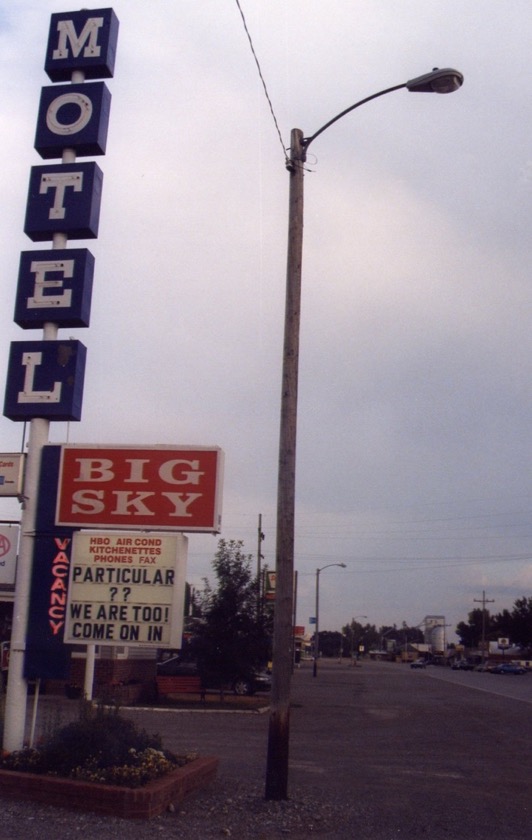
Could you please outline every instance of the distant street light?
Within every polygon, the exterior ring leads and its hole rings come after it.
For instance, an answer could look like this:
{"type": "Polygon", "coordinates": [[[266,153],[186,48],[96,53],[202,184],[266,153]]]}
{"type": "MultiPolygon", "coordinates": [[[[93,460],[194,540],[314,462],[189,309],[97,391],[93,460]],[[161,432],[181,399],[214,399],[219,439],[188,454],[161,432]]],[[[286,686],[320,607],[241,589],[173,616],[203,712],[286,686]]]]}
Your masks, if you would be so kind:
{"type": "Polygon", "coordinates": [[[315,633],[314,650],[313,673],[313,677],[317,677],[317,662],[319,655],[319,586],[320,574],[323,570],[333,566],[344,568],[346,568],[346,563],[332,563],[320,568],[316,569],[316,583],[315,606],[315,633]]]}
{"type": "Polygon", "coordinates": [[[415,92],[449,93],[458,89],[463,83],[463,74],[453,69],[438,69],[404,83],[378,92],[354,104],[330,120],[307,139],[299,128],[292,129],[291,136],[290,157],[286,165],[290,174],[288,243],[282,381],[277,504],[276,564],[276,598],[274,615],[272,688],[271,692],[265,798],[279,800],[288,798],[288,782],[290,685],[292,674],[294,555],[297,403],[303,227],[303,186],[304,168],[308,147],[320,134],[348,113],[373,99],[402,88],[415,92]]]}

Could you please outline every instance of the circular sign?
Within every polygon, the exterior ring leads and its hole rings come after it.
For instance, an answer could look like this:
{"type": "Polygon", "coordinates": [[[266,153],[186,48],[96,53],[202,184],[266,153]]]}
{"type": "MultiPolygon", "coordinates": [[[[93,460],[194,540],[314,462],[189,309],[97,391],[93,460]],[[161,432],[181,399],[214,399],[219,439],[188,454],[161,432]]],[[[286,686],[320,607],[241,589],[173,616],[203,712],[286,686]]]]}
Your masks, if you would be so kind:
{"type": "Polygon", "coordinates": [[[0,533],[0,557],[7,555],[11,549],[11,542],[6,535],[0,533]]]}

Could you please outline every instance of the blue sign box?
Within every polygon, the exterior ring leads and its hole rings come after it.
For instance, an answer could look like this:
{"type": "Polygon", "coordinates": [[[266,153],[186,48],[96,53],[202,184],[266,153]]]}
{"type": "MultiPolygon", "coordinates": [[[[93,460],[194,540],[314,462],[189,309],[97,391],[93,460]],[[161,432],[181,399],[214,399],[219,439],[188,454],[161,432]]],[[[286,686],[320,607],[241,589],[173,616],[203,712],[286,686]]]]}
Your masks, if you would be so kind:
{"type": "Polygon", "coordinates": [[[53,322],[62,327],[88,327],[90,323],[91,300],[95,259],[88,249],[74,249],[64,250],[54,249],[46,251],[26,251],[21,253],[14,316],[14,322],[24,329],[34,329],[43,327],[46,322],[53,322]]]}
{"type": "Polygon", "coordinates": [[[66,341],[38,341],[12,342],[10,348],[4,410],[4,415],[14,421],[25,421],[32,418],[45,418],[62,421],[80,421],[81,415],[86,355],[86,347],[76,339],[66,341]]]}
{"type": "MultiPolygon", "coordinates": [[[[56,679],[67,680],[69,673],[72,647],[64,644],[64,631],[68,586],[68,575],[72,542],[71,534],[57,529],[50,534],[36,534],[33,543],[33,556],[30,598],[30,619],[28,626],[24,659],[24,678],[29,679],[56,679]]],[[[41,473],[39,496],[50,492],[50,488],[45,484],[41,473]]]]}
{"type": "Polygon", "coordinates": [[[97,238],[98,232],[103,177],[103,173],[96,163],[84,163],[60,164],[32,167],[31,171],[24,231],[32,241],[52,240],[55,233],[65,233],[72,239],[97,238]]]}
{"type": "Polygon", "coordinates": [[[82,70],[86,79],[113,78],[114,70],[119,22],[112,8],[106,8],[52,14],[45,60],[45,71],[52,82],[70,81],[73,71],[82,70]]]}
{"type": "Polygon", "coordinates": [[[34,147],[43,159],[61,158],[63,151],[66,147],[74,149],[77,156],[98,155],[105,155],[111,102],[111,94],[103,81],[85,84],[76,84],[42,88],[38,114],[36,134],[34,147]]]}
{"type": "Polygon", "coordinates": [[[64,644],[64,616],[69,580],[67,566],[70,561],[73,530],[55,526],[59,465],[62,446],[46,445],[42,448],[36,516],[30,604],[31,620],[28,624],[24,664],[24,676],[28,679],[68,679],[71,646],[64,644]]]}

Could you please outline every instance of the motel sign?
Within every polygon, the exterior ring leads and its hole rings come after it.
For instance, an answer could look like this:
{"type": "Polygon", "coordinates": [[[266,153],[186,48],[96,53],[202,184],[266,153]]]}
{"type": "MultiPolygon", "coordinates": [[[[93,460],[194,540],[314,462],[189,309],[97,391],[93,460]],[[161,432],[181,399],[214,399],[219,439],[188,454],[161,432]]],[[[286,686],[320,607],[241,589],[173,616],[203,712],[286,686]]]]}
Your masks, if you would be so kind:
{"type": "Polygon", "coordinates": [[[30,423],[23,488],[24,500],[18,561],[3,746],[9,751],[23,747],[28,679],[65,679],[69,669],[68,643],[180,645],[187,541],[183,534],[157,535],[154,531],[220,532],[222,456],[218,447],[153,447],[49,446],[47,421],[80,421],[87,350],[79,340],[58,338],[60,329],[89,328],[95,259],[79,241],[98,238],[104,173],[96,162],[81,159],[106,155],[111,96],[103,79],[113,78],[119,24],[112,8],[52,14],[44,67],[52,84],[41,89],[34,145],[42,164],[31,166],[23,230],[36,249],[21,252],[13,320],[23,331],[42,329],[42,339],[15,341],[10,346],[3,414],[13,421],[30,423]],[[105,554],[114,539],[116,549],[128,548],[127,565],[121,565],[122,553],[105,554]],[[93,529],[128,531],[116,538],[93,529]],[[73,533],[79,528],[91,529],[89,538],[73,533]],[[50,251],[39,243],[51,243],[50,251]]]}
{"type": "MultiPolygon", "coordinates": [[[[109,120],[111,95],[104,81],[84,81],[113,77],[119,23],[112,8],[52,14],[44,68],[52,82],[71,82],[43,87],[41,91],[34,147],[44,161],[60,159],[60,162],[31,167],[24,225],[24,231],[32,242],[53,242],[51,251],[31,251],[21,253],[14,321],[24,330],[39,328],[50,322],[56,328],[89,327],[94,258],[87,248],[66,249],[67,240],[95,239],[98,235],[103,179],[102,171],[96,162],[79,162],[77,158],[105,155],[109,120]]],[[[15,421],[41,418],[79,422],[81,416],[86,354],[86,347],[79,341],[60,341],[55,338],[44,341],[13,342],[9,356],[4,415],[15,421]]]]}

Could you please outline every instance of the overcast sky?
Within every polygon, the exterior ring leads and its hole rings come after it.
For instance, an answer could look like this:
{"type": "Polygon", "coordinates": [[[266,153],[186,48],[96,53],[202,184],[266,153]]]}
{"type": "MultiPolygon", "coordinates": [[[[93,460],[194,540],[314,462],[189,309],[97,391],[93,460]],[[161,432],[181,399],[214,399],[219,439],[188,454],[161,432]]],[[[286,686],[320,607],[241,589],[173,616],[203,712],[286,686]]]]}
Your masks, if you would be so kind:
{"type": "MultiPolygon", "coordinates": [[[[118,0],[111,4],[120,22],[107,155],[97,160],[105,175],[99,239],[71,245],[90,248],[96,259],[91,327],[61,332],[81,339],[89,347],[82,422],[51,424],[52,442],[220,445],[226,456],[222,537],[244,540],[245,549],[256,557],[258,517],[262,514],[264,562],[274,566],[276,491],[289,177],[282,152],[295,126],[309,136],[333,116],[364,97],[439,67],[454,66],[465,75],[464,87],[448,97],[399,91],[367,104],[329,129],[310,147],[306,177],[297,481],[296,566],[298,573],[298,623],[307,625],[314,614],[315,570],[331,563],[347,564],[320,574],[320,629],[336,630],[362,614],[373,624],[419,624],[427,614],[445,615],[449,637],[485,592],[495,613],[532,594],[531,392],[532,120],[530,111],[532,6],[528,0],[405,0],[240,0],[281,134],[279,138],[235,0],[118,0]]],[[[43,69],[50,14],[81,8],[60,0],[18,0],[0,9],[0,63],[3,92],[0,109],[2,294],[0,368],[6,371],[9,341],[40,339],[40,331],[23,331],[12,321],[20,251],[40,248],[22,233],[30,166],[43,163],[33,147],[40,88],[51,84],[43,69]]],[[[190,535],[187,579],[196,585],[210,573],[217,537],[190,535]]],[[[1,417],[0,450],[19,451],[23,426],[1,417]]],[[[0,519],[20,515],[15,500],[0,501],[0,519]]]]}

